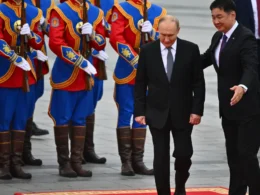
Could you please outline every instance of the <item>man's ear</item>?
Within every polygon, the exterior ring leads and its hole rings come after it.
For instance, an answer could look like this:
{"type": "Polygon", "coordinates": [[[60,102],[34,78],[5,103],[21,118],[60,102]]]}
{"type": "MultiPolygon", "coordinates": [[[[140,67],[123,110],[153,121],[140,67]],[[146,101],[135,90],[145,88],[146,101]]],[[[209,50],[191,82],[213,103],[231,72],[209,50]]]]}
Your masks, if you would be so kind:
{"type": "Polygon", "coordinates": [[[232,10],[231,14],[236,20],[236,13],[237,12],[233,11],[232,10]]]}
{"type": "Polygon", "coordinates": [[[181,28],[179,27],[177,30],[177,35],[179,33],[181,28]]]}

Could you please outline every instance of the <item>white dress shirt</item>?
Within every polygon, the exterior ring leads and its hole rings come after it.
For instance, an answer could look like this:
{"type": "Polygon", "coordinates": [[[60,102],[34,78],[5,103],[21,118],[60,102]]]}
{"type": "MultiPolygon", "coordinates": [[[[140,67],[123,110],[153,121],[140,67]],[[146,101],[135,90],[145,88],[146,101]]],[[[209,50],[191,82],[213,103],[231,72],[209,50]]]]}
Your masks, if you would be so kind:
{"type": "MultiPolygon", "coordinates": [[[[220,50],[223,38],[224,37],[222,37],[215,51],[215,57],[217,65],[219,66],[219,58],[220,50]]],[[[225,34],[227,37],[226,44],[227,44],[231,36],[238,26],[238,22],[236,21],[232,28],[225,34]]],[[[248,88],[244,85],[243,84],[239,84],[239,86],[241,86],[244,90],[246,92],[248,88]]]]}
{"type": "MultiPolygon", "coordinates": [[[[166,74],[167,72],[167,60],[168,50],[160,41],[161,54],[165,70],[166,74]]],[[[173,48],[171,50],[173,58],[173,63],[175,60],[176,53],[177,49],[176,51],[177,47],[177,39],[171,47],[173,48]]]]}
{"type": "Polygon", "coordinates": [[[258,28],[259,28],[258,23],[258,13],[257,4],[257,0],[251,0],[251,2],[253,10],[254,21],[255,31],[255,36],[258,40],[259,39],[258,28]]]}

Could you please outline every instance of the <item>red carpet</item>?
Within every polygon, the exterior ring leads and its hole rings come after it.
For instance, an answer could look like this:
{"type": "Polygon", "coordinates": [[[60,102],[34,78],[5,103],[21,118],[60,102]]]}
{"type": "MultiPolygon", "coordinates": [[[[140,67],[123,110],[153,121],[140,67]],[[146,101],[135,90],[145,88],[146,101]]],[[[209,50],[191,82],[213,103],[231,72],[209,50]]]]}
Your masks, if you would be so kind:
{"type": "MultiPolygon", "coordinates": [[[[99,190],[93,191],[71,191],[51,192],[46,192],[28,193],[24,193],[18,192],[13,195],[157,195],[156,190],[154,189],[150,189],[148,190],[117,190],[97,191],[99,190]]],[[[228,195],[228,191],[226,188],[218,187],[213,187],[211,188],[187,188],[186,191],[187,191],[187,195],[228,195]]],[[[174,192],[174,189],[172,189],[172,192],[174,192]]]]}

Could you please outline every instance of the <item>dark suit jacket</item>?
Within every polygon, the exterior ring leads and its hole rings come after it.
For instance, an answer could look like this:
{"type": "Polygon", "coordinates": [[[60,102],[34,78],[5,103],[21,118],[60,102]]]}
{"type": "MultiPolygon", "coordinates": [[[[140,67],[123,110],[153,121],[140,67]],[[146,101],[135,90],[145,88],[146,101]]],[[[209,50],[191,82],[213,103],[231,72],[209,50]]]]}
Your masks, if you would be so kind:
{"type": "Polygon", "coordinates": [[[237,12],[237,21],[241,24],[248,28],[254,33],[255,33],[255,29],[254,18],[252,5],[251,0],[235,0],[237,12]]]}
{"type": "Polygon", "coordinates": [[[216,65],[215,56],[215,50],[218,45],[223,34],[220,32],[216,32],[213,37],[209,48],[202,56],[202,61],[203,69],[213,64],[218,76],[218,94],[219,100],[220,116],[224,115],[227,119],[232,120],[239,120],[243,118],[258,114],[260,113],[260,107],[259,84],[257,70],[258,63],[257,52],[257,45],[255,37],[249,29],[242,26],[243,25],[238,25],[238,26],[231,36],[226,45],[220,55],[220,65],[218,66],[216,65]],[[230,106],[230,100],[232,99],[234,92],[229,89],[234,86],[234,85],[243,84],[248,87],[248,91],[244,95],[240,102],[233,106],[230,106]]]}
{"type": "Polygon", "coordinates": [[[135,116],[146,116],[146,120],[147,124],[155,128],[162,129],[169,115],[171,117],[172,124],[177,128],[184,128],[189,126],[189,118],[191,113],[197,114],[202,116],[203,114],[205,95],[205,84],[203,72],[201,65],[199,50],[198,46],[185,40],[177,39],[177,48],[175,61],[173,69],[172,78],[170,82],[168,81],[161,55],[160,40],[144,45],[141,50],[137,72],[135,88],[135,116]],[[146,90],[148,86],[148,94],[146,97],[146,90]]]}

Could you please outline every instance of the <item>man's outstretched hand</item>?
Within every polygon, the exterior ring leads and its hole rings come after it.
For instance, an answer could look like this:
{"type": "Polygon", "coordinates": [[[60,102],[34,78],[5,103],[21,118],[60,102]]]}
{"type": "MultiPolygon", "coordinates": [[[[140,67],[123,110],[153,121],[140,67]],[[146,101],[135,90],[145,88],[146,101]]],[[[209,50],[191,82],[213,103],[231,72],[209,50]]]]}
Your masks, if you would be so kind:
{"type": "Polygon", "coordinates": [[[146,125],[146,123],[145,116],[137,116],[139,117],[135,117],[135,121],[140,124],[142,125],[146,125]]]}

